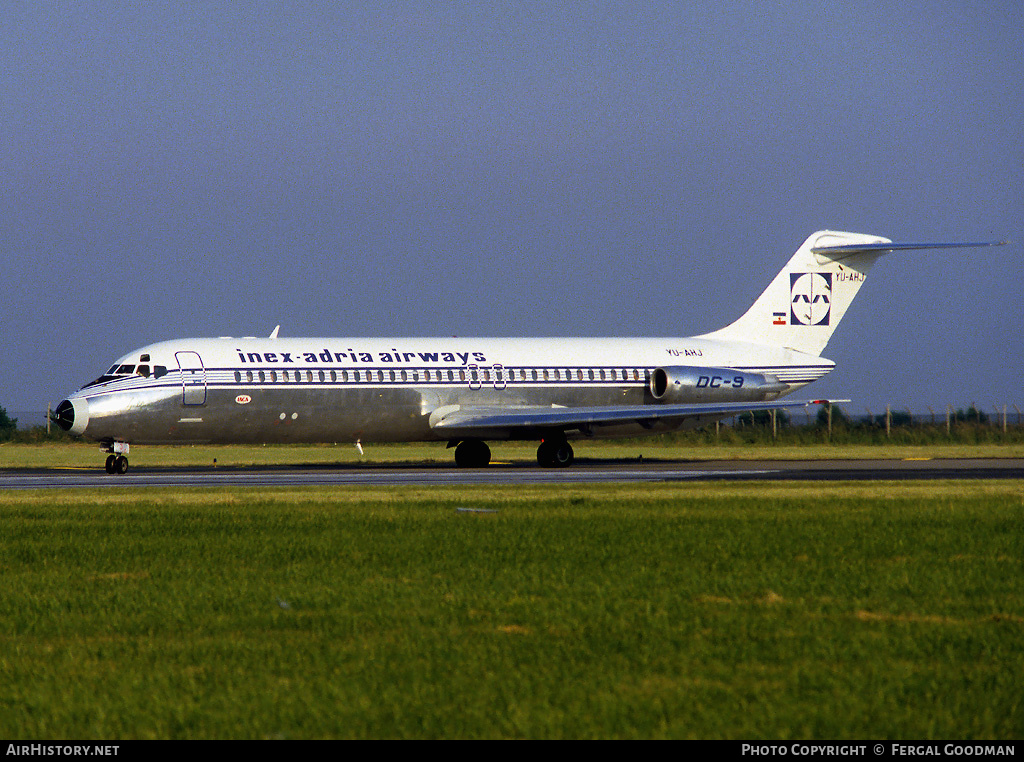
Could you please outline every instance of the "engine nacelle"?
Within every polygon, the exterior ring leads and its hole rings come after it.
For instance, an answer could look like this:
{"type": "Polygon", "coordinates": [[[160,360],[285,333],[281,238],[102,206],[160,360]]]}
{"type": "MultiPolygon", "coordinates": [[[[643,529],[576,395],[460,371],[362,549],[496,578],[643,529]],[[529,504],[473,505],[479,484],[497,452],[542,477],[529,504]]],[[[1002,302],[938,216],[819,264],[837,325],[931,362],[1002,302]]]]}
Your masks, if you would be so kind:
{"type": "Polygon", "coordinates": [[[687,366],[656,368],[650,376],[649,390],[654,399],[662,403],[744,402],[767,401],[775,399],[788,389],[788,385],[780,381],[774,376],[731,369],[687,366]]]}

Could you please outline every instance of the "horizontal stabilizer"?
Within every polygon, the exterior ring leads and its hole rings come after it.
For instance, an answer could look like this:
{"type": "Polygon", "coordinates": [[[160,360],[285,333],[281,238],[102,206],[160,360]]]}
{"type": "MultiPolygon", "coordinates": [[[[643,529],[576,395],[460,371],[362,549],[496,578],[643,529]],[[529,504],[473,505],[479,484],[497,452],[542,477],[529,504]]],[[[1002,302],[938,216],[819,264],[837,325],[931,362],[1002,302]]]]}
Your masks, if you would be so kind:
{"type": "Polygon", "coordinates": [[[978,248],[1007,245],[1009,241],[988,241],[986,242],[937,242],[915,243],[868,243],[813,246],[810,251],[815,255],[823,256],[832,261],[840,261],[847,256],[859,253],[885,253],[889,252],[937,249],[970,248],[978,248]]]}

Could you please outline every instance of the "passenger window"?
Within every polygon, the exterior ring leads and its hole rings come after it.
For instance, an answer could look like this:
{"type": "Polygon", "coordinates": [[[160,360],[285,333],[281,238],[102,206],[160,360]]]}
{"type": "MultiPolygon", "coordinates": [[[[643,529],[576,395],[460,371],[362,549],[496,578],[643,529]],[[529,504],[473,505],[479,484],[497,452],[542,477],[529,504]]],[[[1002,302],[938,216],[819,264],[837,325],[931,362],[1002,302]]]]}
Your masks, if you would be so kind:
{"type": "Polygon", "coordinates": [[[408,380],[407,377],[407,371],[403,370],[401,372],[401,380],[404,382],[408,380]]]}
{"type": "Polygon", "coordinates": [[[318,377],[320,382],[324,382],[325,380],[325,375],[323,370],[319,370],[318,377]]]}
{"type": "Polygon", "coordinates": [[[337,381],[337,376],[336,371],[332,370],[331,373],[331,379],[332,383],[337,381]]]}
{"type": "Polygon", "coordinates": [[[582,369],[578,370],[577,371],[577,380],[582,381],[583,379],[583,373],[582,369]]]}
{"type": "Polygon", "coordinates": [[[464,370],[460,370],[459,373],[460,381],[466,382],[466,374],[464,370]]]}
{"type": "Polygon", "coordinates": [[[248,371],[247,370],[246,375],[247,382],[252,383],[253,381],[253,375],[252,371],[248,371]]]}
{"type": "Polygon", "coordinates": [[[589,379],[591,381],[595,380],[595,374],[593,370],[592,369],[588,371],[589,379]]]}
{"type": "Polygon", "coordinates": [[[265,377],[265,372],[261,370],[260,372],[259,370],[259,380],[261,383],[265,382],[266,378],[265,377]]]}
{"type": "Polygon", "coordinates": [[[270,378],[271,382],[276,382],[277,380],[277,376],[276,371],[271,370],[273,371],[270,371],[270,378]]]}
{"type": "Polygon", "coordinates": [[[234,375],[236,383],[241,383],[241,374],[239,371],[235,371],[234,375]]]}

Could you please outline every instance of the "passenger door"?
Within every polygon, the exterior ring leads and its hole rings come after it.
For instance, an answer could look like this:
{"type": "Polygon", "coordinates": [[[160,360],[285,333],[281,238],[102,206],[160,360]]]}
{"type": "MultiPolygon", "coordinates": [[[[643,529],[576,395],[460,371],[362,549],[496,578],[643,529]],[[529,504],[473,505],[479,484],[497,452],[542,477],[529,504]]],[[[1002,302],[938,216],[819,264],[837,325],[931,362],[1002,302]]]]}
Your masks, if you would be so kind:
{"type": "Polygon", "coordinates": [[[188,351],[174,353],[181,371],[182,387],[182,404],[188,406],[205,406],[207,393],[206,384],[206,372],[201,359],[198,353],[188,351]]]}

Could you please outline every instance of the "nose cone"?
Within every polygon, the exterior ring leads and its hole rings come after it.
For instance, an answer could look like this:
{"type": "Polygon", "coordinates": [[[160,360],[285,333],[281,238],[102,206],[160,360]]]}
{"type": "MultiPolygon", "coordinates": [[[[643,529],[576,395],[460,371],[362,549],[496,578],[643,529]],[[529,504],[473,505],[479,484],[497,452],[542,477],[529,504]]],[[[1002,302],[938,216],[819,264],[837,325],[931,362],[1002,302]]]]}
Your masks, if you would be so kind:
{"type": "Polygon", "coordinates": [[[86,429],[89,418],[89,410],[88,401],[82,397],[63,400],[56,408],[53,419],[63,430],[75,435],[82,435],[86,429]]]}

